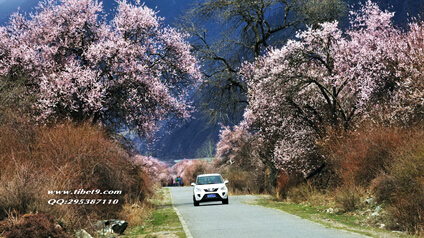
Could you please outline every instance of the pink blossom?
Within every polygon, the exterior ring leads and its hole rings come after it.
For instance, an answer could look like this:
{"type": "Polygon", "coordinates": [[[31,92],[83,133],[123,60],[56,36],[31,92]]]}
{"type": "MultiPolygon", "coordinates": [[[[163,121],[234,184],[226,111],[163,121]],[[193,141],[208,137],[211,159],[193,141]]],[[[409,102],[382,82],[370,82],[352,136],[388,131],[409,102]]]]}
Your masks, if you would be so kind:
{"type": "Polygon", "coordinates": [[[136,155],[131,158],[131,160],[135,165],[139,166],[146,171],[153,182],[161,182],[162,184],[166,184],[168,179],[169,179],[170,173],[169,168],[166,163],[163,162],[157,159],[150,156],[136,155]]]}
{"type": "MultiPolygon", "coordinates": [[[[396,89],[392,86],[401,81],[403,69],[400,62],[404,62],[406,45],[403,33],[392,25],[393,13],[381,11],[374,2],[368,1],[359,11],[351,12],[350,27],[344,32],[338,28],[338,22],[321,23],[317,29],[311,28],[298,32],[296,40],[289,40],[283,48],[272,49],[264,56],[259,58],[253,63],[245,63],[241,72],[249,87],[248,97],[249,103],[245,113],[245,120],[239,124],[248,129],[257,140],[261,140],[266,151],[264,156],[274,167],[288,171],[296,170],[306,174],[324,162],[324,158],[318,156],[315,146],[317,141],[326,138],[328,131],[353,129],[356,124],[369,117],[372,110],[379,110],[378,105],[386,99],[392,99],[396,89]]],[[[224,127],[218,149],[221,155],[237,149],[237,144],[230,144],[229,136],[237,130],[236,126],[233,132],[224,127]]]]}
{"type": "Polygon", "coordinates": [[[174,29],[163,25],[163,18],[157,16],[155,11],[139,3],[133,5],[123,0],[118,2],[115,18],[110,24],[100,21],[103,13],[102,4],[94,0],[65,0],[58,2],[48,0],[40,3],[35,12],[28,17],[18,13],[13,14],[7,26],[0,28],[0,75],[4,76],[19,73],[26,76],[31,93],[38,95],[39,101],[34,107],[40,111],[40,120],[48,120],[54,118],[68,118],[76,120],[91,120],[95,123],[119,126],[124,125],[139,132],[143,136],[150,135],[158,129],[158,122],[172,116],[182,119],[188,119],[192,110],[187,92],[200,82],[200,75],[196,60],[190,52],[190,46],[186,40],[187,35],[174,29]]]}

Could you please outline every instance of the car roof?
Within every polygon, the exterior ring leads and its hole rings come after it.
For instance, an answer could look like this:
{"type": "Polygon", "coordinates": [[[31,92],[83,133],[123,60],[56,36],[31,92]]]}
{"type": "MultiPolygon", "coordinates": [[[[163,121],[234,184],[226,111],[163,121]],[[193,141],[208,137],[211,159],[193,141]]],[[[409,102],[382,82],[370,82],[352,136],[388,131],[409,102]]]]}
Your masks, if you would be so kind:
{"type": "Polygon", "coordinates": [[[200,177],[215,176],[220,176],[220,174],[218,173],[215,173],[211,174],[201,174],[196,177],[200,177]]]}

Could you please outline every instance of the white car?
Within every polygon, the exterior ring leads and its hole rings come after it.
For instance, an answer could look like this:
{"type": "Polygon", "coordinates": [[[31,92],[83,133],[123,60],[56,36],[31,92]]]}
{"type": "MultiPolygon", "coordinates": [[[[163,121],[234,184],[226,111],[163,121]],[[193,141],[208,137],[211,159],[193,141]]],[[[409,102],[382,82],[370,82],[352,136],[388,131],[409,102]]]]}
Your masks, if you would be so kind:
{"type": "Polygon", "coordinates": [[[192,183],[193,189],[193,200],[194,206],[198,206],[200,202],[217,201],[222,201],[222,204],[228,204],[228,190],[226,186],[228,182],[227,180],[223,180],[221,174],[202,174],[197,176],[196,183],[192,183]]]}

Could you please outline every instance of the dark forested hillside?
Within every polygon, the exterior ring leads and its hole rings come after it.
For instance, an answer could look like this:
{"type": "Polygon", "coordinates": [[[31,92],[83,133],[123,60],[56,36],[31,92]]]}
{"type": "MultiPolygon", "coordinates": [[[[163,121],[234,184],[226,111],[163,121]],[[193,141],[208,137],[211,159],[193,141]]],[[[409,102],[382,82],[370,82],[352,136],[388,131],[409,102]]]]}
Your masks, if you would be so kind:
{"type": "Polygon", "coordinates": [[[215,149],[219,134],[220,127],[219,125],[211,126],[207,124],[207,119],[203,118],[199,113],[195,113],[194,118],[188,122],[173,128],[169,133],[161,133],[153,144],[146,145],[146,143],[133,134],[127,137],[133,141],[135,149],[139,150],[143,154],[150,155],[163,161],[170,162],[187,158],[191,159],[194,158],[200,158],[213,157],[215,153],[215,149]]]}

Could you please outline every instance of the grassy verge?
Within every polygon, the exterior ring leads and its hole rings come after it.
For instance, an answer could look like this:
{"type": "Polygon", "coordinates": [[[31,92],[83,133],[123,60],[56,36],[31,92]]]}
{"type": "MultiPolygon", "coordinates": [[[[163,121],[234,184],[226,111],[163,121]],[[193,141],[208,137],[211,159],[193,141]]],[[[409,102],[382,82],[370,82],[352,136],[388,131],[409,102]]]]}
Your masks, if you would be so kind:
{"type": "Polygon", "coordinates": [[[156,198],[151,200],[152,203],[156,205],[156,209],[154,210],[152,214],[145,222],[144,226],[131,227],[125,231],[126,235],[122,237],[135,238],[178,238],[185,238],[186,236],[177,214],[172,206],[172,202],[169,190],[166,188],[161,188],[157,193],[156,198]]]}
{"type": "Polygon", "coordinates": [[[396,237],[407,238],[411,238],[414,236],[410,236],[403,233],[396,232],[375,228],[369,225],[370,221],[370,217],[363,211],[359,211],[347,213],[328,212],[329,207],[323,206],[313,206],[309,204],[298,204],[287,202],[277,200],[270,196],[262,196],[249,204],[262,206],[279,210],[292,214],[305,219],[313,221],[334,229],[341,229],[361,234],[372,237],[379,237],[392,238],[396,237]]]}

